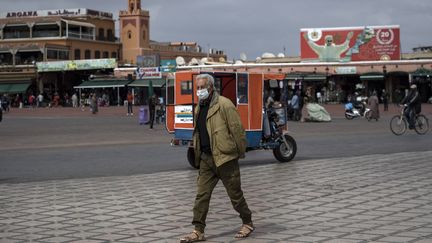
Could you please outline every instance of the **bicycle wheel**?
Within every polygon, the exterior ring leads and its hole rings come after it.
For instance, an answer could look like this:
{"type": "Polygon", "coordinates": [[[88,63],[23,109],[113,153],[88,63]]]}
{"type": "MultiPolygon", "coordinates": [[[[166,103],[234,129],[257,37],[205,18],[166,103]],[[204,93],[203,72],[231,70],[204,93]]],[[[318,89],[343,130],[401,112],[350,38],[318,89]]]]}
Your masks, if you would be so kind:
{"type": "Polygon", "coordinates": [[[400,116],[401,115],[397,115],[393,117],[390,122],[390,128],[393,134],[394,133],[396,135],[400,135],[404,134],[407,128],[407,123],[405,118],[400,116]]]}
{"type": "Polygon", "coordinates": [[[416,116],[415,126],[415,130],[418,134],[422,135],[426,133],[429,129],[428,119],[423,115],[420,115],[416,116]]]}

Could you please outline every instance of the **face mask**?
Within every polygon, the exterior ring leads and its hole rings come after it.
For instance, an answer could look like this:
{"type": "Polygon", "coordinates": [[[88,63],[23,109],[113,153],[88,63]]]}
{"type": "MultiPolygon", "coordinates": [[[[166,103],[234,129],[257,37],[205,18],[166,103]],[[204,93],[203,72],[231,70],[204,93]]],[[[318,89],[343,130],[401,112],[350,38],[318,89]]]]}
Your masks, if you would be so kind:
{"type": "Polygon", "coordinates": [[[202,90],[197,90],[197,92],[196,93],[199,99],[200,100],[204,100],[208,98],[209,94],[208,90],[206,89],[200,89],[202,90]]]}

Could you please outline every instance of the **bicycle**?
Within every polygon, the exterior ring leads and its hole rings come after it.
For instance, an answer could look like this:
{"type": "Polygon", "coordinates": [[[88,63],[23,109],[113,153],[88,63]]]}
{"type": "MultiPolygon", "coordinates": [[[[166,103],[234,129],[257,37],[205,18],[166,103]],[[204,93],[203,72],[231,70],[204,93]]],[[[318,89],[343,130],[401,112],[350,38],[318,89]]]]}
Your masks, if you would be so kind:
{"type": "MultiPolygon", "coordinates": [[[[408,125],[408,121],[406,115],[405,117],[405,112],[408,107],[407,106],[403,106],[401,110],[400,115],[397,115],[393,116],[390,122],[390,129],[394,135],[401,135],[405,133],[407,129],[408,125]]],[[[416,114],[415,117],[415,124],[414,129],[416,133],[422,135],[426,134],[429,129],[429,123],[427,117],[422,114],[416,114]]]]}

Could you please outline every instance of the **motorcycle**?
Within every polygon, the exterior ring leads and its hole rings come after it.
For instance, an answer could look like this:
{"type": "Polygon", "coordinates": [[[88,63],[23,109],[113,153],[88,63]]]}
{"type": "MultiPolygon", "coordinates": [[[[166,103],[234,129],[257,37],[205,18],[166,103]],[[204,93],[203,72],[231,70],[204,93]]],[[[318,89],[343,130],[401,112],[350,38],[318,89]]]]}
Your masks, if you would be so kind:
{"type": "Polygon", "coordinates": [[[369,121],[371,118],[371,111],[370,109],[366,107],[366,100],[362,98],[359,106],[354,106],[353,103],[349,102],[350,103],[345,104],[345,115],[346,119],[351,120],[358,117],[364,117],[369,121]]]}

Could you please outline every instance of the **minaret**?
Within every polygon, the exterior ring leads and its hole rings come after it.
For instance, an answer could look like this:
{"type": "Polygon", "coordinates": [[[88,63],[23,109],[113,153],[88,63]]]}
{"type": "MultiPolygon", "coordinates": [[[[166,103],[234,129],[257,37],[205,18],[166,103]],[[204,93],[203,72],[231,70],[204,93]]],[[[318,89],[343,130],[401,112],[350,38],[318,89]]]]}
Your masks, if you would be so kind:
{"type": "Polygon", "coordinates": [[[136,63],[136,57],[143,54],[145,50],[150,50],[150,41],[149,34],[150,30],[149,25],[149,12],[141,9],[141,0],[128,0],[128,10],[120,11],[119,17],[120,19],[120,35],[122,44],[123,52],[123,60],[127,63],[136,63]]]}

